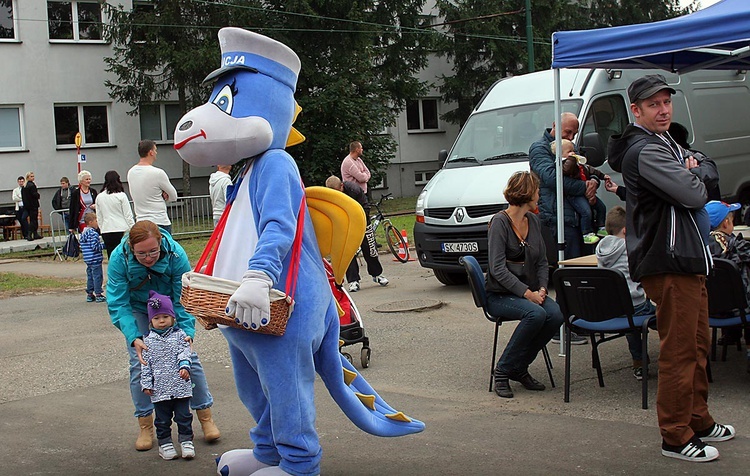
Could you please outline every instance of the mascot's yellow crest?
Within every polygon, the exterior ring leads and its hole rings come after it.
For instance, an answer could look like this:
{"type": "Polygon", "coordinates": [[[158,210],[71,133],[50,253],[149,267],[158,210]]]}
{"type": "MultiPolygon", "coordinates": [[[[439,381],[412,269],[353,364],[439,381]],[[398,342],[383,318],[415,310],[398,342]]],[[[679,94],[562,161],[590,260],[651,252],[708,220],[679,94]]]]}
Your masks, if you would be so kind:
{"type": "Polygon", "coordinates": [[[326,187],[312,186],[305,189],[309,213],[313,223],[320,250],[323,256],[330,256],[336,282],[341,284],[344,280],[346,269],[361,245],[366,226],[366,220],[363,208],[359,203],[341,192],[326,187]]]}

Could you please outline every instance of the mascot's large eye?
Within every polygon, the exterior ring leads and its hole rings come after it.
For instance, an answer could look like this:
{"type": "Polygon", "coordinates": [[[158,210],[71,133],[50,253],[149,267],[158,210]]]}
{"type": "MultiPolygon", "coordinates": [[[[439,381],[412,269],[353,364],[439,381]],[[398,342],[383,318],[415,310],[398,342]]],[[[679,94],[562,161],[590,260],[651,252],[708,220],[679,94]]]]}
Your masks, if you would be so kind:
{"type": "Polygon", "coordinates": [[[224,112],[231,115],[232,110],[233,106],[233,93],[231,85],[225,85],[217,95],[213,101],[216,106],[224,112]]]}

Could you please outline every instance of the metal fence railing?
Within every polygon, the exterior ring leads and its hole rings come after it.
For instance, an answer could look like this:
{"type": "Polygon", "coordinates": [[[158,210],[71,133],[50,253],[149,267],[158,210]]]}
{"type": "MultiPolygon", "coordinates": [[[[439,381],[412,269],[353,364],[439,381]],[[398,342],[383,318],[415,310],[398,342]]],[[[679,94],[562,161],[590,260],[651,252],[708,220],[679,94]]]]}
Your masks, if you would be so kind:
{"type": "MultiPolygon", "coordinates": [[[[180,197],[174,202],[167,202],[167,210],[172,226],[172,237],[186,237],[204,235],[213,231],[213,208],[209,194],[197,196],[180,197]]],[[[64,218],[68,215],[68,210],[54,210],[49,215],[49,222],[52,238],[52,244],[56,256],[62,260],[61,250],[67,239],[68,231],[66,222],[64,218]]]]}
{"type": "Polygon", "coordinates": [[[213,229],[213,207],[209,195],[203,195],[199,196],[179,197],[177,201],[167,203],[168,215],[172,224],[172,235],[176,237],[182,236],[201,235],[206,233],[210,233],[213,229]]]}

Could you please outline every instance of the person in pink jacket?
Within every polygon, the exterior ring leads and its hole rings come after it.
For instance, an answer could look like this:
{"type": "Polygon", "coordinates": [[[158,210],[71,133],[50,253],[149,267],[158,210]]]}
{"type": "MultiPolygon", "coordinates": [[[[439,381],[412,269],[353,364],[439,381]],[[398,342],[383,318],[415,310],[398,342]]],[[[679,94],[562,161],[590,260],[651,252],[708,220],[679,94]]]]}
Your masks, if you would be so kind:
{"type": "Polygon", "coordinates": [[[367,193],[367,183],[371,177],[371,173],[363,161],[361,157],[363,150],[362,144],[358,141],[354,141],[349,144],[350,153],[343,159],[341,167],[342,182],[350,181],[355,183],[361,187],[364,193],[367,193]]]}

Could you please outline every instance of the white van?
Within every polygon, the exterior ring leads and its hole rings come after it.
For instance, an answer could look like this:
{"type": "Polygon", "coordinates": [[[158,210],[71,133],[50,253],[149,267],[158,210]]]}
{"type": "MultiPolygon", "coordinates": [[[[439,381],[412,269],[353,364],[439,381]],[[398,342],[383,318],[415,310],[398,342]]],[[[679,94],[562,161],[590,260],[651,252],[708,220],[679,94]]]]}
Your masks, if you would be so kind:
{"type": "MultiPolygon", "coordinates": [[[[542,137],[544,129],[550,127],[554,119],[553,71],[548,70],[500,80],[490,88],[470,116],[449,152],[441,151],[438,158],[444,165],[426,185],[417,200],[414,233],[416,253],[422,266],[432,268],[438,280],[445,284],[465,283],[465,274],[458,260],[461,255],[474,255],[485,270],[487,263],[487,223],[495,213],[507,207],[502,192],[512,172],[529,169],[528,152],[531,143],[542,137]]],[[[633,121],[626,88],[635,79],[646,74],[662,73],[677,92],[673,97],[673,120],[688,128],[690,148],[701,151],[716,161],[721,176],[720,187],[722,196],[741,201],[746,207],[750,202],[750,95],[746,71],[701,71],[680,75],[651,70],[562,69],[561,74],[562,111],[575,113],[582,122],[575,142],[590,164],[611,175],[614,181],[622,185],[621,177],[612,171],[606,162],[606,144],[611,135],[621,133],[626,125],[633,121]]],[[[623,203],[601,186],[598,195],[609,207],[623,203]]],[[[547,256],[555,258],[554,251],[547,256]]]]}

